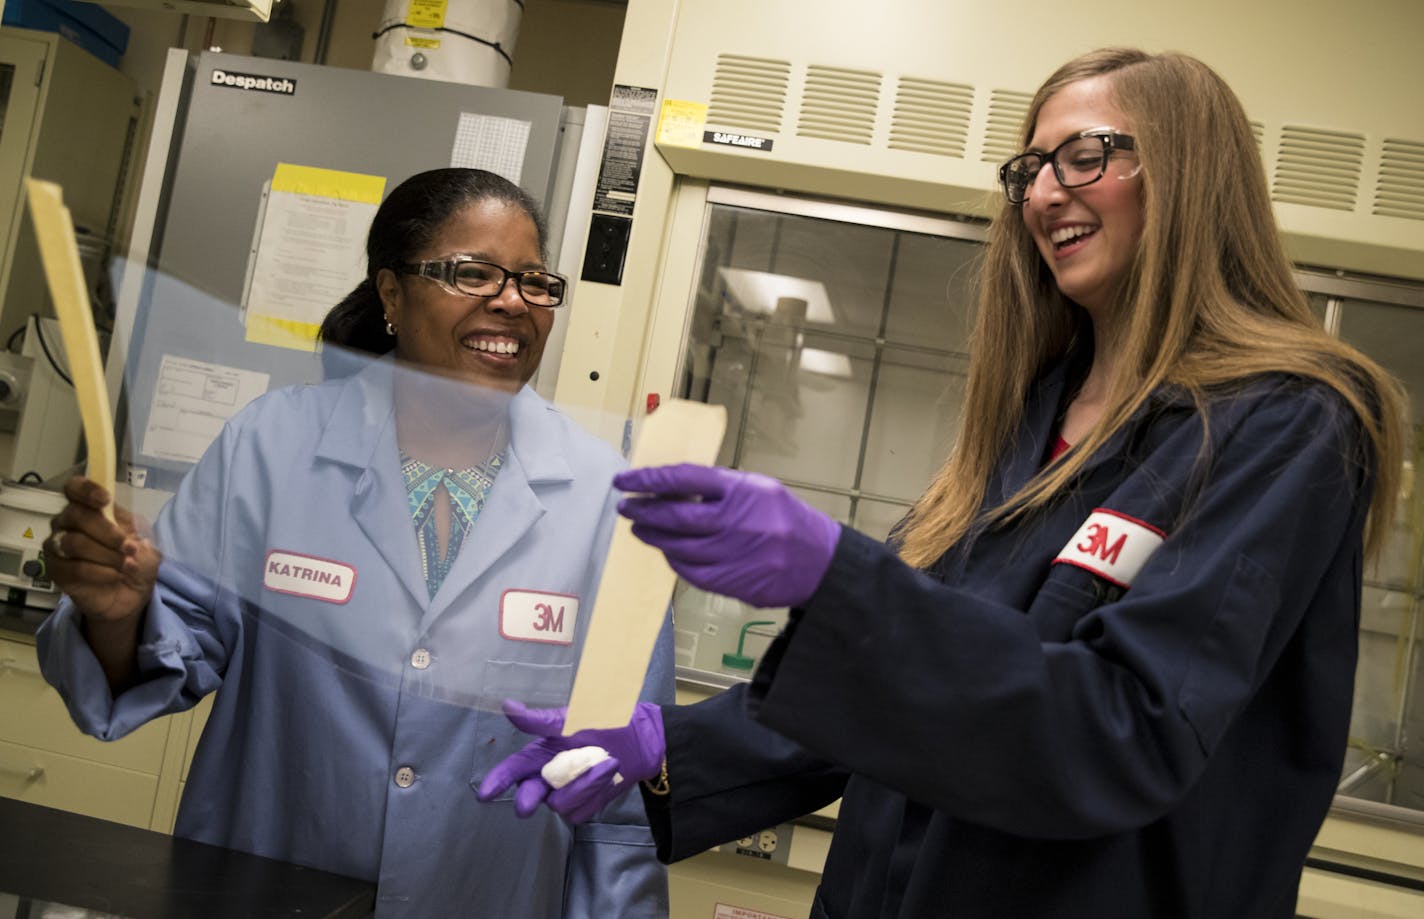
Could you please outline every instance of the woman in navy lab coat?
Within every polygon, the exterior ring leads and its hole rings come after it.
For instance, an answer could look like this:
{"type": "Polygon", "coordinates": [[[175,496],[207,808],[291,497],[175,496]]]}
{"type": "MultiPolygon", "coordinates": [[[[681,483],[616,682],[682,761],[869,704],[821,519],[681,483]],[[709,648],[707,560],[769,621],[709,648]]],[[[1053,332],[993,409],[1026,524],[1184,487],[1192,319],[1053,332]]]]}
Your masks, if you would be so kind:
{"type": "Polygon", "coordinates": [[[690,707],[640,707],[630,728],[556,738],[559,711],[508,706],[515,723],[548,737],[496,768],[482,793],[513,784],[523,813],[541,801],[579,817],[620,791],[609,774],[640,779],[662,859],[677,859],[843,799],[813,917],[995,917],[1273,919],[1293,916],[1301,868],[1339,777],[1349,724],[1363,563],[1385,535],[1400,462],[1400,395],[1379,367],[1324,333],[1291,281],[1251,129],[1240,103],[1217,75],[1192,57],[1106,49],[1072,60],[1048,79],[1030,105],[1019,154],[999,172],[1006,198],[987,244],[962,433],[946,464],[885,546],[830,521],[768,478],[699,466],[632,470],[617,477],[634,530],[693,584],[759,605],[793,607],[751,683],[690,707]],[[554,753],[589,743],[614,755],[556,790],[537,770],[554,753]]]}
{"type": "MultiPolygon", "coordinates": [[[[520,188],[486,171],[446,168],[416,175],[393,190],[375,215],[367,244],[368,276],[325,320],[324,340],[395,358],[372,359],[350,378],[272,392],[235,415],[156,521],[156,548],[140,536],[129,513],[109,524],[99,511],[110,498],[88,480],[73,479],[45,549],[53,577],[68,596],[38,635],[43,669],[83,730],[108,740],[218,691],[189,775],[177,822],[180,835],[378,882],[377,916],[609,917],[666,915],[666,878],[636,799],[612,805],[593,823],[575,828],[547,811],[535,825],[516,820],[511,805],[480,805],[474,791],[489,767],[530,739],[513,732],[497,704],[508,695],[539,705],[566,702],[616,513],[610,480],[623,463],[613,450],[578,428],[525,385],[537,367],[566,283],[544,269],[544,231],[535,205],[520,188]]],[[[647,683],[648,698],[671,701],[670,630],[660,642],[647,683]]]]}

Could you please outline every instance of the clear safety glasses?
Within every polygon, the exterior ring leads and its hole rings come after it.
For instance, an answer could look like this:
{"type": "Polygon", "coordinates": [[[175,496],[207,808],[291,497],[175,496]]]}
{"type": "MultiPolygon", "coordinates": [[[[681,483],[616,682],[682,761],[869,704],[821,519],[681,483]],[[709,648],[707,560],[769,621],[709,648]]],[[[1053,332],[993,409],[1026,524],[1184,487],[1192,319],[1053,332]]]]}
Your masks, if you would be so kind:
{"type": "Polygon", "coordinates": [[[451,292],[472,297],[491,298],[498,296],[510,279],[514,280],[521,298],[529,305],[551,308],[561,306],[568,286],[567,278],[545,271],[511,271],[497,264],[467,257],[456,257],[451,259],[423,261],[404,265],[400,269],[403,273],[431,278],[451,292]]]}
{"type": "Polygon", "coordinates": [[[1011,204],[1022,204],[1027,198],[1027,192],[1046,163],[1051,163],[1056,177],[1062,187],[1071,188],[1089,185],[1102,178],[1114,151],[1132,152],[1135,148],[1135,141],[1131,136],[1114,131],[1109,128],[1094,128],[1070,138],[1050,152],[1027,152],[1014,157],[999,167],[999,178],[1006,197],[1011,204]]]}

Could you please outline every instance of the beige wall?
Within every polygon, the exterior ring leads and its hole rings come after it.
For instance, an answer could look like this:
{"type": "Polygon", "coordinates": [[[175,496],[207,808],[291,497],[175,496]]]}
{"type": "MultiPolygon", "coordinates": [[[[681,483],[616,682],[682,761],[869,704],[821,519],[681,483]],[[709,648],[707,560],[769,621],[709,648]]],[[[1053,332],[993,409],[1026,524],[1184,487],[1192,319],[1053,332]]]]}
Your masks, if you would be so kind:
{"type": "MultiPolygon", "coordinates": [[[[618,0],[525,0],[509,88],[560,95],[569,105],[608,104],[626,5],[618,0]]],[[[166,50],[175,46],[198,52],[211,44],[229,53],[251,54],[254,22],[185,15],[178,13],[114,6],[108,10],[131,27],[129,46],[119,66],[144,91],[157,94],[166,50]]],[[[382,19],[386,0],[331,0],[335,5],[325,63],[332,66],[369,70],[373,51],[372,35],[382,19]]],[[[324,5],[322,0],[285,0],[294,4],[294,18],[305,29],[301,60],[313,62],[324,5]]]]}

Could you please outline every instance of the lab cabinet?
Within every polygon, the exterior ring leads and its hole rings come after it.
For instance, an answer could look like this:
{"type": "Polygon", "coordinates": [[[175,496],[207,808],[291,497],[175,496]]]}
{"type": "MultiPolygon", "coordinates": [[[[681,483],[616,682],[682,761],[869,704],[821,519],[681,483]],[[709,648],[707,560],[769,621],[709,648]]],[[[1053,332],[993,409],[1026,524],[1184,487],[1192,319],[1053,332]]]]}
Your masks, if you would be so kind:
{"type": "Polygon", "coordinates": [[[130,78],[58,34],[11,27],[0,28],[0,335],[8,340],[30,314],[53,315],[24,198],[24,179],[33,177],[59,183],[74,223],[101,330],[109,326],[113,318],[104,311],[110,301],[105,288],[104,265],[125,232],[135,140],[140,134],[143,103],[130,78]]]}
{"type": "MultiPolygon", "coordinates": [[[[729,424],[719,463],[778,477],[798,495],[843,523],[883,539],[933,477],[955,437],[963,397],[969,332],[975,306],[975,276],[984,233],[983,223],[727,187],[687,184],[680,194],[704,199],[695,227],[672,225],[669,238],[697,247],[681,279],[664,276],[662,309],[686,314],[672,394],[726,406],[729,424]]],[[[1424,285],[1303,270],[1294,275],[1324,327],[1378,361],[1402,381],[1411,401],[1409,440],[1391,537],[1384,553],[1365,574],[1352,727],[1336,802],[1302,889],[1303,914],[1321,917],[1356,915],[1340,905],[1371,897],[1353,888],[1363,870],[1385,889],[1378,901],[1424,904],[1424,496],[1417,476],[1424,445],[1424,285]]],[[[679,673],[686,684],[725,685],[747,678],[785,620],[786,610],[756,609],[679,583],[673,598],[679,673]]]]}
{"type": "Polygon", "coordinates": [[[105,742],[82,734],[73,724],[59,694],[42,679],[32,637],[8,632],[11,637],[0,638],[0,795],[143,828],[171,830],[182,758],[188,753],[186,743],[193,717],[188,713],[155,720],[117,741],[105,742]]]}

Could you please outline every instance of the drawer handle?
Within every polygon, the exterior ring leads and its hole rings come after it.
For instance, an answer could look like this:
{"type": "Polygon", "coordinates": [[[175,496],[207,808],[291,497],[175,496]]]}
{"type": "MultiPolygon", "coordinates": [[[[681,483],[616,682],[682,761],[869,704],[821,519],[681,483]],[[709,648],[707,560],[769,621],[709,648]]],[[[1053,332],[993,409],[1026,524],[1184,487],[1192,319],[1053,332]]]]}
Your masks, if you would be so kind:
{"type": "Polygon", "coordinates": [[[34,783],[45,776],[45,769],[41,766],[22,766],[16,767],[0,765],[0,774],[18,777],[26,784],[34,783]]]}
{"type": "Polygon", "coordinates": [[[41,672],[37,663],[26,659],[6,656],[0,659],[0,674],[10,671],[36,676],[41,676],[41,672]]]}

